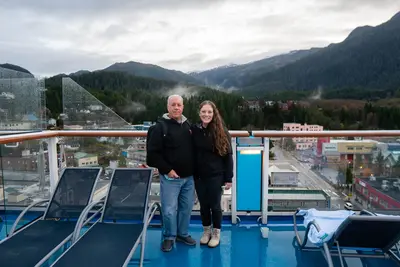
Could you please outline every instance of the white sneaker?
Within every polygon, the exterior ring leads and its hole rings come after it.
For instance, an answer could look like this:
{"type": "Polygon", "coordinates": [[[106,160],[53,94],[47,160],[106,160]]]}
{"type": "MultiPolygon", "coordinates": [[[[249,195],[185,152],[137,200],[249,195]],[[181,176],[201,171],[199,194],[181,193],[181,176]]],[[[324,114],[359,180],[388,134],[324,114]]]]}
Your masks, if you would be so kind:
{"type": "Polygon", "coordinates": [[[208,246],[211,248],[217,247],[219,245],[220,241],[220,229],[218,229],[214,228],[212,234],[211,240],[208,242],[208,246]]]}
{"type": "Polygon", "coordinates": [[[203,234],[200,240],[200,244],[203,245],[204,245],[208,244],[211,238],[211,226],[203,226],[203,234]]]}

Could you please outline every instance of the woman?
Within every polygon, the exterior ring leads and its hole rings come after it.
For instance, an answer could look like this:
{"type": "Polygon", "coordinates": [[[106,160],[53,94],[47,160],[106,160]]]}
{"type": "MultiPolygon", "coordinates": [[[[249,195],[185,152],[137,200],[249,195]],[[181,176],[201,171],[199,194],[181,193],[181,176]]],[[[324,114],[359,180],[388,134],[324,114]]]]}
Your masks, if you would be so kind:
{"type": "Polygon", "coordinates": [[[200,210],[204,231],[199,244],[215,247],[219,245],[222,216],[221,202],[222,190],[223,184],[226,189],[230,189],[233,175],[233,164],[231,143],[231,139],[229,133],[224,126],[224,123],[214,103],[210,101],[204,101],[200,106],[199,114],[201,122],[192,126],[192,133],[194,148],[194,158],[195,162],[194,166],[195,172],[194,176],[196,192],[200,203],[200,210]]]}

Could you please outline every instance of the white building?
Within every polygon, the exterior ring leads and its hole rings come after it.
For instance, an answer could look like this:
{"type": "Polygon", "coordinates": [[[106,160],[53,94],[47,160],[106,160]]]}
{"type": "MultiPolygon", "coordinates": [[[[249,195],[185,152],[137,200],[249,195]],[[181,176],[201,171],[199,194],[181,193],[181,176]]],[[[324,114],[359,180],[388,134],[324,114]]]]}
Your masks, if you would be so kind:
{"type": "Polygon", "coordinates": [[[292,165],[287,163],[283,163],[279,164],[270,165],[270,166],[268,170],[269,175],[271,184],[273,186],[290,186],[288,187],[298,186],[298,178],[299,170],[292,165]]]}

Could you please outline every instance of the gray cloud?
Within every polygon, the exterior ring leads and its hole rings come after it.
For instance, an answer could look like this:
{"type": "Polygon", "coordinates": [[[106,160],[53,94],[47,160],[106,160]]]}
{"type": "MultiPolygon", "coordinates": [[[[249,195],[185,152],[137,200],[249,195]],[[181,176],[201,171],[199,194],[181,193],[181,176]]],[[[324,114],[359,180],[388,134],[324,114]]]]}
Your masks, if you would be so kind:
{"type": "Polygon", "coordinates": [[[247,24],[250,27],[255,26],[253,25],[259,26],[265,29],[271,28],[293,23],[292,19],[295,18],[295,14],[272,14],[261,17],[253,19],[248,21],[247,24]]]}
{"type": "Polygon", "coordinates": [[[0,62],[7,62],[21,65],[36,74],[47,74],[68,73],[83,69],[94,70],[103,68],[115,62],[136,61],[161,65],[162,67],[187,71],[206,69],[232,63],[245,63],[292,50],[326,46],[331,43],[342,41],[356,27],[366,25],[377,25],[383,23],[400,10],[400,1],[382,0],[304,0],[300,1],[282,0],[259,0],[255,1],[233,0],[151,0],[83,0],[58,1],[50,0],[13,0],[0,2],[0,62]]]}
{"type": "Polygon", "coordinates": [[[207,55],[202,53],[194,53],[196,54],[191,54],[187,56],[180,58],[165,60],[160,61],[160,64],[163,65],[169,65],[182,64],[186,64],[190,65],[202,63],[207,57],[207,55]]]}
{"type": "Polygon", "coordinates": [[[93,53],[81,53],[71,50],[60,50],[46,49],[45,47],[23,46],[6,46],[0,45],[0,49],[1,61],[16,64],[25,67],[33,73],[47,76],[59,73],[69,73],[84,69],[88,69],[92,70],[109,65],[115,62],[115,57],[107,57],[93,53]]]}
{"type": "Polygon", "coordinates": [[[202,8],[222,2],[221,0],[184,0],[186,1],[178,0],[111,0],[71,0],[65,1],[43,0],[28,1],[24,0],[13,0],[11,1],[0,1],[0,8],[4,8],[11,11],[16,10],[21,10],[33,12],[38,14],[57,15],[63,14],[69,16],[88,16],[92,15],[96,16],[108,14],[115,14],[115,12],[129,13],[133,14],[139,12],[163,9],[165,10],[172,9],[185,9],[202,8]]]}
{"type": "Polygon", "coordinates": [[[396,8],[400,11],[400,2],[395,0],[333,0],[335,1],[329,0],[320,0],[322,4],[320,10],[327,11],[349,12],[355,9],[364,8],[376,8],[380,9],[385,8],[396,8]]]}
{"type": "Polygon", "coordinates": [[[122,25],[117,24],[113,24],[109,26],[99,35],[107,39],[113,39],[117,38],[122,35],[130,34],[131,32],[131,31],[122,25]]]}

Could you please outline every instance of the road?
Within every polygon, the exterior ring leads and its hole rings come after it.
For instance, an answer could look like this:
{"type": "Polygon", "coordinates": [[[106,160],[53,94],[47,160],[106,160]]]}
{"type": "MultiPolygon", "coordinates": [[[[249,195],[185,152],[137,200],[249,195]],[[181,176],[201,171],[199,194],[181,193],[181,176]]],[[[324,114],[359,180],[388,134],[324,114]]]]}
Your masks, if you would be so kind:
{"type": "Polygon", "coordinates": [[[337,180],[338,172],[339,171],[328,168],[321,168],[323,169],[319,172],[322,174],[333,183],[336,184],[338,183],[338,178],[337,180]]]}
{"type": "Polygon", "coordinates": [[[339,194],[330,184],[325,181],[311,170],[311,166],[307,163],[300,162],[295,158],[288,152],[280,149],[281,148],[274,146],[273,151],[275,154],[275,159],[274,161],[278,163],[281,162],[289,163],[299,170],[299,187],[305,187],[311,189],[320,189],[325,191],[331,198],[331,207],[335,209],[338,208],[343,208],[344,202],[339,194]]]}

